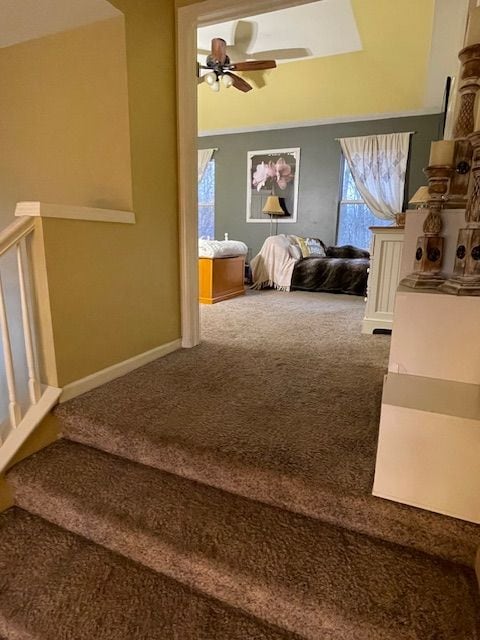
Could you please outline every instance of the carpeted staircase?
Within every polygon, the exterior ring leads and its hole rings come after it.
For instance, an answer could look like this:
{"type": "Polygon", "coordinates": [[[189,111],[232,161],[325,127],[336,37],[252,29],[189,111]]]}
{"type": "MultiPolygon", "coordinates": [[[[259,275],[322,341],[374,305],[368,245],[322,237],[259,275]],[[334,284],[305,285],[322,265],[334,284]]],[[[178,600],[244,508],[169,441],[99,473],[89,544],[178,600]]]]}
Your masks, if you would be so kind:
{"type": "Polygon", "coordinates": [[[356,298],[270,293],[258,294],[203,310],[204,344],[193,350],[175,353],[56,409],[65,437],[14,468],[7,477],[15,489],[16,507],[0,515],[0,640],[254,640],[479,640],[480,634],[478,587],[473,569],[474,554],[480,542],[480,526],[371,497],[380,393],[389,340],[384,336],[361,336],[358,331],[362,305],[356,298]]]}

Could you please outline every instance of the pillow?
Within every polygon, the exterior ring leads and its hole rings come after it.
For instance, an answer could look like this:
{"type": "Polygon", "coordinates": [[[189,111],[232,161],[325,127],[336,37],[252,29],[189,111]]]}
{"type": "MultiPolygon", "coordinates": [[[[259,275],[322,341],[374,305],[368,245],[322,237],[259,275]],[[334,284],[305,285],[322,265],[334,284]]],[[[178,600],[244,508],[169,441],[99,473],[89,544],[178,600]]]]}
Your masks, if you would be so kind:
{"type": "Polygon", "coordinates": [[[342,246],[331,246],[327,248],[326,253],[326,257],[337,258],[358,259],[360,258],[367,259],[371,257],[368,251],[351,245],[344,245],[342,246]]]}
{"type": "Polygon", "coordinates": [[[292,236],[295,240],[294,241],[300,249],[301,253],[301,257],[305,258],[308,257],[323,257],[326,255],[325,251],[325,247],[321,240],[317,238],[303,237],[296,236],[292,236]]]}
{"type": "Polygon", "coordinates": [[[289,247],[289,253],[291,257],[297,260],[301,259],[302,257],[302,253],[300,247],[296,244],[291,244],[289,247]]]}
{"type": "Polygon", "coordinates": [[[317,238],[307,238],[306,241],[310,256],[322,257],[326,256],[325,248],[321,240],[317,238]]]}
{"type": "Polygon", "coordinates": [[[309,256],[309,250],[305,238],[296,236],[296,240],[301,252],[301,257],[304,258],[309,256]]]}

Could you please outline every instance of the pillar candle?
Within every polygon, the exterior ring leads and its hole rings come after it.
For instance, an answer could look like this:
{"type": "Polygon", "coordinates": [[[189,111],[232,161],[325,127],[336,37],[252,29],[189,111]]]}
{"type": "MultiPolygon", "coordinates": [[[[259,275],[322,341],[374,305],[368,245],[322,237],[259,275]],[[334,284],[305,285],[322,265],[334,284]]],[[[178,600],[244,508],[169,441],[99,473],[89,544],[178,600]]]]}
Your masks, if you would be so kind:
{"type": "Polygon", "coordinates": [[[480,43],[480,7],[477,7],[470,12],[465,42],[465,46],[468,46],[480,43]]]}
{"type": "Polygon", "coordinates": [[[431,149],[430,153],[429,166],[447,165],[452,166],[454,161],[455,141],[453,140],[441,140],[439,141],[435,141],[431,143],[431,149]]]}

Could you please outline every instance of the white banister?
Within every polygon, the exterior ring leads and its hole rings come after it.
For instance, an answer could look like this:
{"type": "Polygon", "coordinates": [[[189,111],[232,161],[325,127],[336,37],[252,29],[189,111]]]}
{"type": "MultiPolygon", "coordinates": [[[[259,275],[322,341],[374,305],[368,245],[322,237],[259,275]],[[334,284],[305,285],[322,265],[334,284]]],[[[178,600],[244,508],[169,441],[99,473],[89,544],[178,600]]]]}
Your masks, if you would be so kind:
{"type": "Polygon", "coordinates": [[[17,261],[19,281],[22,319],[28,375],[28,384],[30,400],[32,404],[36,404],[40,398],[41,390],[34,353],[31,320],[31,311],[26,291],[26,280],[23,259],[23,254],[27,251],[25,237],[23,237],[17,245],[17,261]]]}
{"type": "Polygon", "coordinates": [[[0,403],[3,403],[2,420],[6,417],[7,422],[1,425],[0,438],[0,473],[4,471],[22,444],[40,423],[51,408],[58,400],[61,390],[42,382],[39,372],[40,366],[36,328],[33,320],[36,316],[34,279],[32,273],[37,275],[43,271],[32,260],[31,248],[32,243],[26,240],[32,236],[32,242],[40,241],[41,234],[36,241],[33,236],[36,228],[35,220],[30,217],[19,217],[0,233],[0,256],[12,255],[15,259],[16,269],[2,267],[0,274],[0,335],[3,354],[3,371],[0,367],[0,378],[4,376],[4,384],[0,386],[7,389],[7,396],[0,394],[0,403]],[[12,316],[12,310],[21,315],[21,322],[15,319],[15,331],[11,331],[9,320],[12,316]],[[20,341],[18,337],[18,329],[21,329],[20,341]],[[18,310],[18,297],[21,303],[18,310]]]}
{"type": "Polygon", "coordinates": [[[16,428],[20,421],[20,408],[17,402],[17,395],[14,370],[10,335],[6,310],[4,291],[1,275],[0,276],[0,329],[2,342],[5,371],[8,395],[10,424],[12,428],[16,428]]]}
{"type": "Polygon", "coordinates": [[[0,232],[0,255],[6,253],[8,249],[19,242],[21,238],[27,236],[34,228],[34,220],[26,216],[19,218],[10,224],[10,225],[0,232]]]}

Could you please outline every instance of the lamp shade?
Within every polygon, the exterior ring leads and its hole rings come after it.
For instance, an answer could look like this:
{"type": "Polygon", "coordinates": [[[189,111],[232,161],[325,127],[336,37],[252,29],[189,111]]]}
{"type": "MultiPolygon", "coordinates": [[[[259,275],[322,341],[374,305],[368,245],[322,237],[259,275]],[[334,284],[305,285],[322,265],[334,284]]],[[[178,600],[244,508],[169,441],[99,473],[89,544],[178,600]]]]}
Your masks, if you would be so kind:
{"type": "Polygon", "coordinates": [[[415,193],[410,200],[408,204],[424,204],[430,200],[429,190],[427,186],[421,186],[415,193]]]}
{"type": "Polygon", "coordinates": [[[267,214],[272,215],[285,215],[285,212],[281,206],[280,201],[278,196],[269,196],[267,199],[262,211],[267,214]]]}

